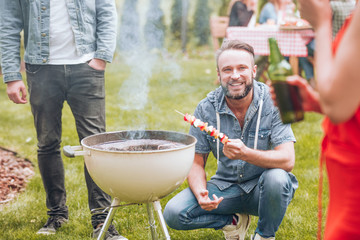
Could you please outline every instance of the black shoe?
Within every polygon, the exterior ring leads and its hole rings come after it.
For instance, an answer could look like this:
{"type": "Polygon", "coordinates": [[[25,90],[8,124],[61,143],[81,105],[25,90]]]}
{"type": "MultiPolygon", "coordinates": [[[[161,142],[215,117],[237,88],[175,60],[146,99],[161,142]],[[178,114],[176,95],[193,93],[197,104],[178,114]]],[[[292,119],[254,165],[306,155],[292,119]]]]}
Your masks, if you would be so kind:
{"type": "Polygon", "coordinates": [[[45,224],[37,233],[37,234],[41,234],[46,235],[55,234],[57,229],[61,227],[64,224],[68,222],[68,218],[67,220],[65,217],[58,215],[53,215],[55,216],[50,216],[45,224]]]}
{"type": "MultiPolygon", "coordinates": [[[[105,240],[128,240],[128,239],[120,235],[115,228],[114,225],[111,224],[109,227],[109,228],[105,235],[105,240]]],[[[103,225],[102,224],[95,229],[94,228],[93,234],[93,238],[98,238],[99,235],[103,225]]]]}

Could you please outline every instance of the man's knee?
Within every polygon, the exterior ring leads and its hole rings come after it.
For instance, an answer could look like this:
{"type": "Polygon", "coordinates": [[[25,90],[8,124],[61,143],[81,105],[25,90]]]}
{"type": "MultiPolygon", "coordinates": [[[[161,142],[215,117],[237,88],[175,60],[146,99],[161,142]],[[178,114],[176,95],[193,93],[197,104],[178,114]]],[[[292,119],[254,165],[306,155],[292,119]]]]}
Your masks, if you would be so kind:
{"type": "Polygon", "coordinates": [[[292,192],[293,189],[291,180],[289,176],[289,173],[285,171],[282,169],[271,169],[264,171],[260,179],[260,186],[268,192],[276,194],[277,193],[282,194],[285,192],[292,192]]]}
{"type": "Polygon", "coordinates": [[[174,202],[170,200],[166,205],[164,209],[163,214],[165,221],[169,227],[177,230],[181,230],[180,227],[180,222],[179,218],[180,216],[180,212],[179,205],[174,202]]]}

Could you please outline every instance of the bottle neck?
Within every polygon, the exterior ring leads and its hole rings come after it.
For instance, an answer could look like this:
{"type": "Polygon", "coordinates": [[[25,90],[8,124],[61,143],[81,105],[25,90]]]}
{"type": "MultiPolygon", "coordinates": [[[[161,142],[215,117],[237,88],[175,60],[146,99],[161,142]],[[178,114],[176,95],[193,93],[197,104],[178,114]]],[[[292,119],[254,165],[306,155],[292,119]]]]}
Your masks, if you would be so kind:
{"type": "Polygon", "coordinates": [[[270,55],[270,64],[275,64],[279,63],[284,59],[281,53],[275,38],[269,38],[268,41],[269,41],[270,55]]]}

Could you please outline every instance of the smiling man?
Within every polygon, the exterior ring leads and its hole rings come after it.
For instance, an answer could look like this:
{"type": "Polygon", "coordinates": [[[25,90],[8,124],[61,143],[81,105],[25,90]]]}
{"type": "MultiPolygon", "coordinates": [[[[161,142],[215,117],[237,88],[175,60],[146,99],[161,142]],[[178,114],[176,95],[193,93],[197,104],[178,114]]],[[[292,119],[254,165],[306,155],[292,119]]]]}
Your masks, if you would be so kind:
{"type": "Polygon", "coordinates": [[[250,215],[254,215],[259,217],[256,230],[252,238],[256,240],[267,239],[275,239],[275,234],[282,221],[288,206],[299,184],[291,171],[294,167],[295,159],[294,145],[295,139],[290,125],[284,125],[281,121],[278,109],[274,106],[270,96],[268,87],[264,84],[254,80],[256,73],[253,48],[249,45],[236,40],[226,41],[216,54],[218,76],[221,86],[207,95],[199,104],[194,113],[195,117],[215,127],[229,137],[230,141],[224,145],[203,131],[192,126],[189,133],[197,138],[196,150],[194,162],[188,177],[189,188],[185,189],[168,202],[164,211],[164,216],[169,227],[180,230],[189,230],[201,228],[208,228],[221,229],[224,233],[226,239],[244,239],[250,223],[250,215]],[[218,167],[215,175],[207,182],[205,167],[210,151],[217,159],[218,167]]]}

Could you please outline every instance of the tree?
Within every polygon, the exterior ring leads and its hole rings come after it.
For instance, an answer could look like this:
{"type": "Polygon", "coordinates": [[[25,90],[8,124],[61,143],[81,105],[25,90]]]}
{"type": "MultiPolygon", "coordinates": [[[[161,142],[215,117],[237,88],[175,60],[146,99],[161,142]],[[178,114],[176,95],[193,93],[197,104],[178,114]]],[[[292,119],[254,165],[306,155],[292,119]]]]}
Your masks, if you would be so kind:
{"type": "Polygon", "coordinates": [[[151,0],[149,8],[146,15],[146,23],[144,27],[144,32],[147,48],[150,49],[156,48],[159,49],[163,48],[164,44],[165,33],[164,14],[159,5],[160,5],[161,0],[151,0]]]}
{"type": "Polygon", "coordinates": [[[137,0],[127,0],[124,2],[121,20],[121,24],[119,32],[119,46],[120,50],[127,51],[131,51],[137,49],[141,44],[139,17],[138,12],[137,14],[136,8],[137,0]]]}
{"type": "Polygon", "coordinates": [[[219,10],[219,16],[228,16],[228,7],[231,0],[222,0],[222,4],[219,10]]]}
{"type": "Polygon", "coordinates": [[[188,19],[187,21],[188,16],[189,4],[189,0],[182,0],[182,13],[181,30],[181,44],[182,52],[185,53],[186,53],[186,46],[188,39],[188,19]]]}
{"type": "Polygon", "coordinates": [[[173,5],[171,9],[171,24],[170,29],[174,39],[176,39],[180,40],[181,38],[182,12],[182,0],[175,0],[173,5]]]}
{"type": "Polygon", "coordinates": [[[195,36],[198,40],[198,45],[204,45],[208,44],[208,42],[210,34],[210,28],[209,24],[210,12],[211,11],[209,7],[208,6],[208,0],[198,0],[197,2],[196,9],[194,15],[194,34],[195,36]]]}

